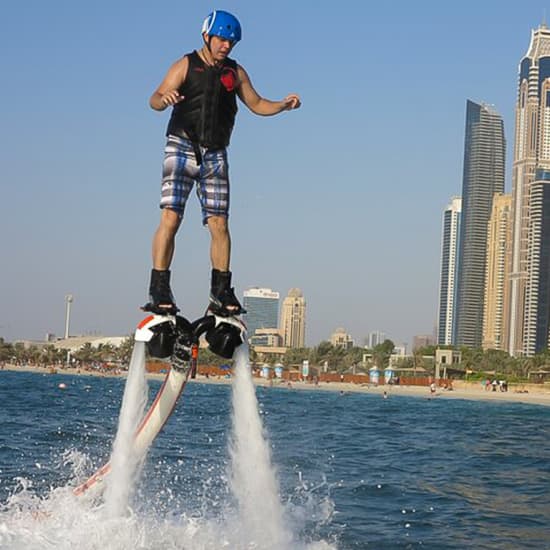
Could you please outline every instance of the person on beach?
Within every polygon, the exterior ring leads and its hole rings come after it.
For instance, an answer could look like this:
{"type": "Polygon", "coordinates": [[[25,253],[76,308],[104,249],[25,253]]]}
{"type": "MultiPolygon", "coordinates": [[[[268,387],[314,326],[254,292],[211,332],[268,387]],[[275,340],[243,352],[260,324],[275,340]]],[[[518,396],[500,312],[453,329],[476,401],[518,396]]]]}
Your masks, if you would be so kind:
{"type": "Polygon", "coordinates": [[[175,246],[175,237],[183,218],[186,202],[194,184],[202,209],[202,222],[208,227],[211,239],[210,256],[212,266],[209,305],[210,312],[224,317],[245,313],[231,286],[230,256],[231,242],[228,224],[229,202],[229,185],[227,151],[237,112],[237,97],[256,115],[269,116],[300,108],[301,98],[293,92],[280,101],[266,100],[256,92],[245,69],[229,56],[233,48],[242,39],[241,25],[235,16],[225,11],[217,10],[209,14],[202,26],[202,48],[187,54],[173,64],[149,100],[151,108],[160,112],[171,106],[172,110],[166,133],[167,139],[164,156],[160,206],[161,210],[160,223],[154,235],[152,249],[153,265],[149,289],[149,301],[142,309],[161,314],[174,314],[178,311],[170,284],[170,268],[175,246]]]}

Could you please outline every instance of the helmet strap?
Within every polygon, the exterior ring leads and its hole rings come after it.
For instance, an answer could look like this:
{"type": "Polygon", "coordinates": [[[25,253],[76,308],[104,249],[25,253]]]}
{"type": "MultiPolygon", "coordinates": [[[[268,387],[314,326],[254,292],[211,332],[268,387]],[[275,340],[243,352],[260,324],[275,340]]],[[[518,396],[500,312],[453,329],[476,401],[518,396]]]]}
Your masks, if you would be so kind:
{"type": "Polygon", "coordinates": [[[206,40],[203,34],[203,38],[204,46],[208,54],[209,59],[206,60],[208,65],[209,64],[214,65],[215,63],[213,57],[213,55],[211,49],[211,44],[212,36],[210,35],[206,35],[207,39],[206,40]]]}
{"type": "Polygon", "coordinates": [[[209,53],[211,54],[211,44],[212,36],[207,34],[206,35],[206,39],[203,34],[203,40],[206,47],[209,53]]]}

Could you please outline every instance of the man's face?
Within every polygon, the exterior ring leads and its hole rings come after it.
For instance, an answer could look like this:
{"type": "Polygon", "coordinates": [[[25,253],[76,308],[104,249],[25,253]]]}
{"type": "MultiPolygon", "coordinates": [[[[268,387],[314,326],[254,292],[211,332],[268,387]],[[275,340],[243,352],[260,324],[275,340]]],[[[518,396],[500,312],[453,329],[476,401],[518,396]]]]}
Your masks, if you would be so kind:
{"type": "Polygon", "coordinates": [[[212,56],[215,61],[223,61],[229,54],[235,44],[230,40],[215,36],[210,37],[206,36],[206,40],[210,39],[210,51],[212,56]]]}

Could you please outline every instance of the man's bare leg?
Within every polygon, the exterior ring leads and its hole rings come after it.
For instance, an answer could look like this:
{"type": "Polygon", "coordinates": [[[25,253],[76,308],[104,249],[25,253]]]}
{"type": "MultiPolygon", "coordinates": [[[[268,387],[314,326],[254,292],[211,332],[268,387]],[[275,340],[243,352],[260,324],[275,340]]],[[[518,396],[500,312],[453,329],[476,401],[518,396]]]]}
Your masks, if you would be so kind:
{"type": "Polygon", "coordinates": [[[150,302],[143,308],[156,313],[168,313],[173,314],[178,311],[170,286],[170,273],[169,269],[174,254],[175,246],[175,238],[181,222],[181,217],[176,211],[166,208],[162,209],[160,222],[154,236],[152,248],[153,266],[149,291],[150,295],[150,302]]]}
{"type": "Polygon", "coordinates": [[[227,220],[227,218],[222,216],[213,216],[208,218],[207,223],[211,236],[211,245],[210,252],[212,267],[212,273],[210,303],[210,309],[217,314],[230,316],[245,312],[234,294],[234,290],[231,286],[231,272],[229,272],[231,248],[231,240],[227,220]]]}
{"type": "Polygon", "coordinates": [[[170,267],[175,248],[175,237],[181,223],[182,217],[175,211],[168,208],[162,208],[161,217],[159,225],[154,235],[152,248],[153,268],[157,270],[166,270],[170,267]]]}
{"type": "Polygon", "coordinates": [[[208,218],[207,223],[211,237],[210,255],[212,268],[224,272],[229,271],[231,247],[231,240],[227,220],[227,218],[220,216],[212,216],[208,218]]]}

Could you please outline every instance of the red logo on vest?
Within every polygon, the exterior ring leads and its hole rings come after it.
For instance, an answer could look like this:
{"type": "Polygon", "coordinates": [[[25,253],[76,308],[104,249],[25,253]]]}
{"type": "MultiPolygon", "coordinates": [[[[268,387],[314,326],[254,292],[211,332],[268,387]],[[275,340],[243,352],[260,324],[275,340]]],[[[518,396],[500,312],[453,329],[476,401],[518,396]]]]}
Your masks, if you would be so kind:
{"type": "Polygon", "coordinates": [[[220,75],[220,80],[223,85],[228,92],[232,92],[235,88],[237,80],[237,73],[233,68],[229,67],[225,67],[222,72],[221,77],[220,75]]]}

